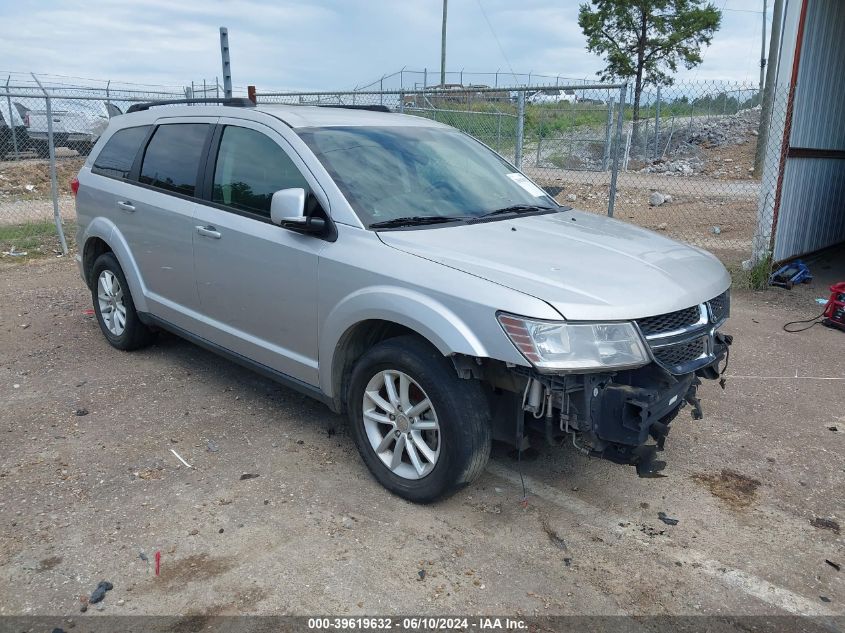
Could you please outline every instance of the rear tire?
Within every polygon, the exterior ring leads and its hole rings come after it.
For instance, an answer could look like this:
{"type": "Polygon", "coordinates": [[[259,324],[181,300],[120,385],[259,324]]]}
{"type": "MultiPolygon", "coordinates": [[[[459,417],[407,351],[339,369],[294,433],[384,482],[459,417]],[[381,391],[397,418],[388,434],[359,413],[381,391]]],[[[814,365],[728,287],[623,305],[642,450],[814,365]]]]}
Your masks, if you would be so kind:
{"type": "Polygon", "coordinates": [[[112,253],[104,253],[95,260],[91,276],[91,289],[94,311],[102,332],[109,343],[115,348],[126,351],[138,349],[149,345],[154,339],[154,333],[142,323],[138,317],[125,276],[117,260],[112,253]]]}
{"type": "Polygon", "coordinates": [[[489,408],[480,381],[460,379],[452,363],[427,342],[415,336],[403,336],[384,341],[365,353],[353,370],[347,395],[349,421],[358,450],[373,476],[388,490],[412,502],[427,503],[450,495],[471,482],[482,472],[489,458],[492,438],[489,408]]]}

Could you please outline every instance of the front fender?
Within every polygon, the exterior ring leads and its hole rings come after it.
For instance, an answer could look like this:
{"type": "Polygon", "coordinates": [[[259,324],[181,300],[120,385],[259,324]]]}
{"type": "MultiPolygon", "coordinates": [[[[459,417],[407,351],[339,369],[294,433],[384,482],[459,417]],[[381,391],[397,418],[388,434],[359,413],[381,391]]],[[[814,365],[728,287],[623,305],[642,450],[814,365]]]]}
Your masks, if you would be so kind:
{"type": "Polygon", "coordinates": [[[89,223],[85,230],[82,241],[85,246],[83,250],[83,262],[91,238],[100,238],[109,246],[121,267],[127,282],[137,312],[148,312],[146,300],[147,290],[136,262],[122,233],[112,221],[103,217],[97,217],[89,223]]]}
{"type": "Polygon", "coordinates": [[[319,342],[320,379],[321,389],[331,397],[335,396],[332,381],[336,350],[345,333],[361,321],[372,320],[390,321],[409,328],[428,340],[444,355],[459,354],[486,358],[489,352],[465,321],[446,306],[431,297],[407,288],[388,286],[374,286],[359,290],[345,298],[333,308],[324,321],[319,342]]]}

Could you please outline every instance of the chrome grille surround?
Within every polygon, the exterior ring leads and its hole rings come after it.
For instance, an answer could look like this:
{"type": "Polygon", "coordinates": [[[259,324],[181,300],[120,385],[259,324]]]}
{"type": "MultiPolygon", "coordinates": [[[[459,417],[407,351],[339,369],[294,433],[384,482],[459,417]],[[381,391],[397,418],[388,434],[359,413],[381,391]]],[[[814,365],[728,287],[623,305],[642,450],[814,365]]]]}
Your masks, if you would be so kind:
{"type": "Polygon", "coordinates": [[[729,314],[730,299],[728,290],[713,299],[704,303],[674,312],[636,320],[636,324],[648,344],[653,360],[672,374],[679,375],[693,372],[713,362],[716,358],[714,335],[718,327],[723,324],[729,314]]]}

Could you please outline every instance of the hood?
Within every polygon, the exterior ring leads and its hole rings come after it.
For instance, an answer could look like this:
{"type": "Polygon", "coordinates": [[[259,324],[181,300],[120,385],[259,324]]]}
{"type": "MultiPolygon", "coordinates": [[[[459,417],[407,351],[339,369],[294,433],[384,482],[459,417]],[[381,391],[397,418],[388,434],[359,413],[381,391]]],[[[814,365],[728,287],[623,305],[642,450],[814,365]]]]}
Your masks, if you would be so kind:
{"type": "Polygon", "coordinates": [[[556,213],[449,227],[378,232],[380,239],[389,246],[516,290],[548,302],[567,320],[625,320],[666,313],[688,307],[715,297],[730,286],[730,277],[723,265],[712,255],[700,249],[685,245],[648,230],[605,217],[579,211],[562,211],[556,213]]]}

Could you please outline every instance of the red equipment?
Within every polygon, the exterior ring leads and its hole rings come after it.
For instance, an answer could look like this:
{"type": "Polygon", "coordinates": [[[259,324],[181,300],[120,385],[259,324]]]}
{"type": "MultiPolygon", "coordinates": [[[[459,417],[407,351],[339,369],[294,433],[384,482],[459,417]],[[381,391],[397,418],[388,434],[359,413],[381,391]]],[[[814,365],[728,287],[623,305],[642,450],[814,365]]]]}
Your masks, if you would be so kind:
{"type": "Polygon", "coordinates": [[[845,331],[845,282],[840,282],[830,286],[831,295],[827,303],[823,314],[824,318],[824,324],[830,327],[834,327],[845,331]]]}

